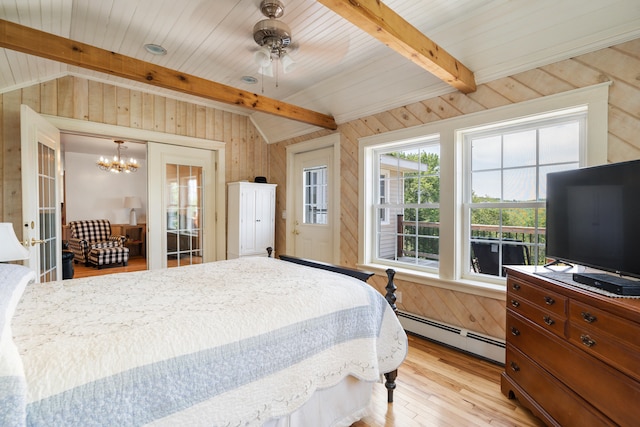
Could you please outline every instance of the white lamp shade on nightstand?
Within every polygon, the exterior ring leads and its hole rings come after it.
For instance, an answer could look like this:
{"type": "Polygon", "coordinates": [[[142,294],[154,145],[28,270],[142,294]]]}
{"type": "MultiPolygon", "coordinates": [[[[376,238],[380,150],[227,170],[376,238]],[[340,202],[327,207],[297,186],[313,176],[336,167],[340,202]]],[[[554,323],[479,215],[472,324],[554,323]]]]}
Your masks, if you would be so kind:
{"type": "Polygon", "coordinates": [[[142,207],[141,199],[138,197],[125,197],[125,203],[124,201],[125,208],[130,208],[130,225],[137,225],[137,221],[135,209],[138,209],[142,207]]]}
{"type": "Polygon", "coordinates": [[[14,231],[12,223],[0,223],[0,246],[0,262],[23,260],[29,257],[29,251],[19,241],[14,231]]]}

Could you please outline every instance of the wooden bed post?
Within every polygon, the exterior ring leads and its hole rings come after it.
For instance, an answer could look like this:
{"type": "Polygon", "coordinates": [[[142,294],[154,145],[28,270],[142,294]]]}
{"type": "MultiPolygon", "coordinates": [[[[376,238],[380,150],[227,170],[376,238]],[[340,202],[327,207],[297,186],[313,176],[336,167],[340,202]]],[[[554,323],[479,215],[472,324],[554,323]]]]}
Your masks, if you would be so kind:
{"type": "MultiPolygon", "coordinates": [[[[386,288],[385,286],[386,291],[385,298],[388,303],[391,307],[395,314],[397,315],[398,311],[396,304],[396,297],[395,292],[397,289],[393,281],[395,274],[396,273],[394,269],[387,269],[386,272],[388,278],[388,282],[386,288]]],[[[388,396],[388,403],[393,403],[393,394],[396,387],[395,381],[398,374],[398,369],[384,374],[386,380],[385,383],[385,387],[387,388],[388,396]]]]}
{"type": "Polygon", "coordinates": [[[385,298],[395,313],[397,314],[398,310],[396,304],[396,297],[395,292],[397,289],[393,281],[395,274],[396,273],[394,269],[387,269],[386,272],[388,278],[388,282],[386,288],[385,286],[386,291],[385,298]]]}

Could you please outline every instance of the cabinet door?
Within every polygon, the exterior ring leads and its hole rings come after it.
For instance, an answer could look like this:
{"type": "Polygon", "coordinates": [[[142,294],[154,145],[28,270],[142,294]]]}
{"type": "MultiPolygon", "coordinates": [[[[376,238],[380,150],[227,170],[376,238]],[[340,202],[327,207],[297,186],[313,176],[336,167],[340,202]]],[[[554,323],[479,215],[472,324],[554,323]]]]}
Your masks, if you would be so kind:
{"type": "Polygon", "coordinates": [[[240,200],[240,210],[239,215],[241,216],[240,221],[240,253],[242,254],[251,253],[256,251],[256,244],[255,231],[257,218],[256,215],[257,211],[256,202],[256,190],[249,188],[241,189],[240,200]]]}
{"type": "Polygon", "coordinates": [[[264,189],[257,189],[255,195],[255,250],[266,252],[266,248],[274,245],[274,231],[275,191],[271,188],[266,188],[264,189]]]}

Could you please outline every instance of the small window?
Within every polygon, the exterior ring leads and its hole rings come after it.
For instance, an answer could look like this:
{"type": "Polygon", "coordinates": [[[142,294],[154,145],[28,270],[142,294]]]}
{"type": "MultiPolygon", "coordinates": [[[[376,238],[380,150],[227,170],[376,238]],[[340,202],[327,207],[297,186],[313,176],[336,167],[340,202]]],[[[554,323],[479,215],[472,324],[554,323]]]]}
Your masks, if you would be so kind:
{"type": "Polygon", "coordinates": [[[327,166],[318,166],[320,167],[305,168],[303,172],[304,178],[304,205],[303,209],[304,215],[304,224],[327,224],[327,166]]]}

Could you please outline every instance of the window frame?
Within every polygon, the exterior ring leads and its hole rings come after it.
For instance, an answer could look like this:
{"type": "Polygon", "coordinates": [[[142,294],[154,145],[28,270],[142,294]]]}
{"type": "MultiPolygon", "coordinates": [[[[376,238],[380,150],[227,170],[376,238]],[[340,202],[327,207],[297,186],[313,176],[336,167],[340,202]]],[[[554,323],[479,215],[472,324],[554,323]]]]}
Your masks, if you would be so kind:
{"type": "MultiPolygon", "coordinates": [[[[579,135],[577,159],[578,166],[583,166],[586,149],[586,128],[588,108],[585,106],[581,106],[532,116],[525,119],[519,119],[514,123],[510,121],[496,123],[489,127],[485,126],[478,129],[473,128],[465,130],[461,134],[463,141],[463,171],[464,177],[463,192],[464,196],[463,207],[464,232],[463,237],[463,259],[471,260],[471,210],[480,208],[493,209],[540,209],[546,207],[546,199],[540,199],[539,178],[540,166],[538,139],[536,143],[536,159],[535,164],[517,167],[500,165],[496,170],[502,174],[506,171],[529,168],[536,168],[536,200],[528,201],[472,202],[472,142],[473,138],[481,138],[489,136],[504,136],[528,130],[535,130],[537,135],[540,129],[572,121],[578,121],[579,135]]],[[[465,278],[483,280],[500,276],[493,276],[473,271],[471,263],[467,263],[466,267],[462,266],[461,277],[465,278]]],[[[553,164],[545,164],[541,167],[552,165],[572,164],[576,163],[564,161],[553,164]]],[[[530,255],[539,244],[526,244],[529,248],[530,255]]],[[[536,235],[539,228],[539,223],[536,219],[536,235]]],[[[501,184],[504,183],[501,177],[501,184]]],[[[500,223],[500,228],[504,224],[500,223]]]]}
{"type": "Polygon", "coordinates": [[[375,240],[372,235],[375,231],[374,197],[377,193],[371,178],[380,175],[373,167],[373,149],[388,147],[401,143],[415,142],[430,136],[439,136],[441,151],[440,164],[440,265],[437,273],[418,271],[402,267],[395,267],[397,279],[494,298],[505,299],[505,278],[469,278],[463,276],[465,257],[462,243],[465,223],[463,207],[464,171],[465,166],[463,136],[465,131],[472,128],[480,129],[484,126],[493,126],[497,123],[510,121],[514,124],[534,115],[552,114],[557,111],[587,106],[587,139],[580,166],[589,166],[607,163],[608,94],[610,82],[600,84],[446,119],[417,126],[359,138],[359,210],[361,214],[358,232],[358,266],[376,271],[383,271],[389,267],[375,262],[375,240]]]}
{"type": "MultiPolygon", "coordinates": [[[[421,149],[425,147],[432,147],[437,146],[440,150],[440,142],[437,135],[431,135],[415,140],[398,142],[381,147],[374,148],[374,163],[373,167],[376,172],[374,176],[382,177],[384,168],[381,168],[380,157],[391,152],[401,151],[406,150],[421,149]]],[[[421,271],[436,273],[439,268],[428,266],[412,265],[410,263],[382,258],[378,257],[378,238],[380,230],[378,225],[389,225],[391,222],[389,218],[389,209],[385,210],[387,217],[387,222],[377,223],[377,213],[383,206],[380,202],[381,196],[379,191],[380,186],[376,184],[374,197],[378,202],[373,204],[375,226],[376,232],[374,238],[374,243],[373,262],[379,264],[394,268],[401,267],[405,267],[421,271]]],[[[405,208],[428,209],[440,209],[440,203],[432,203],[409,204],[405,203],[389,204],[389,207],[405,206],[405,208]]],[[[388,178],[391,174],[391,170],[388,170],[388,178]]]]}
{"type": "MultiPolygon", "coordinates": [[[[388,169],[380,168],[379,177],[380,175],[380,183],[384,182],[384,195],[382,189],[382,184],[377,187],[378,191],[378,195],[377,199],[380,205],[386,205],[389,197],[389,191],[388,184],[390,177],[391,172],[388,169]]],[[[389,209],[385,207],[384,214],[384,219],[381,220],[381,225],[390,225],[389,213],[389,209]]]]}

